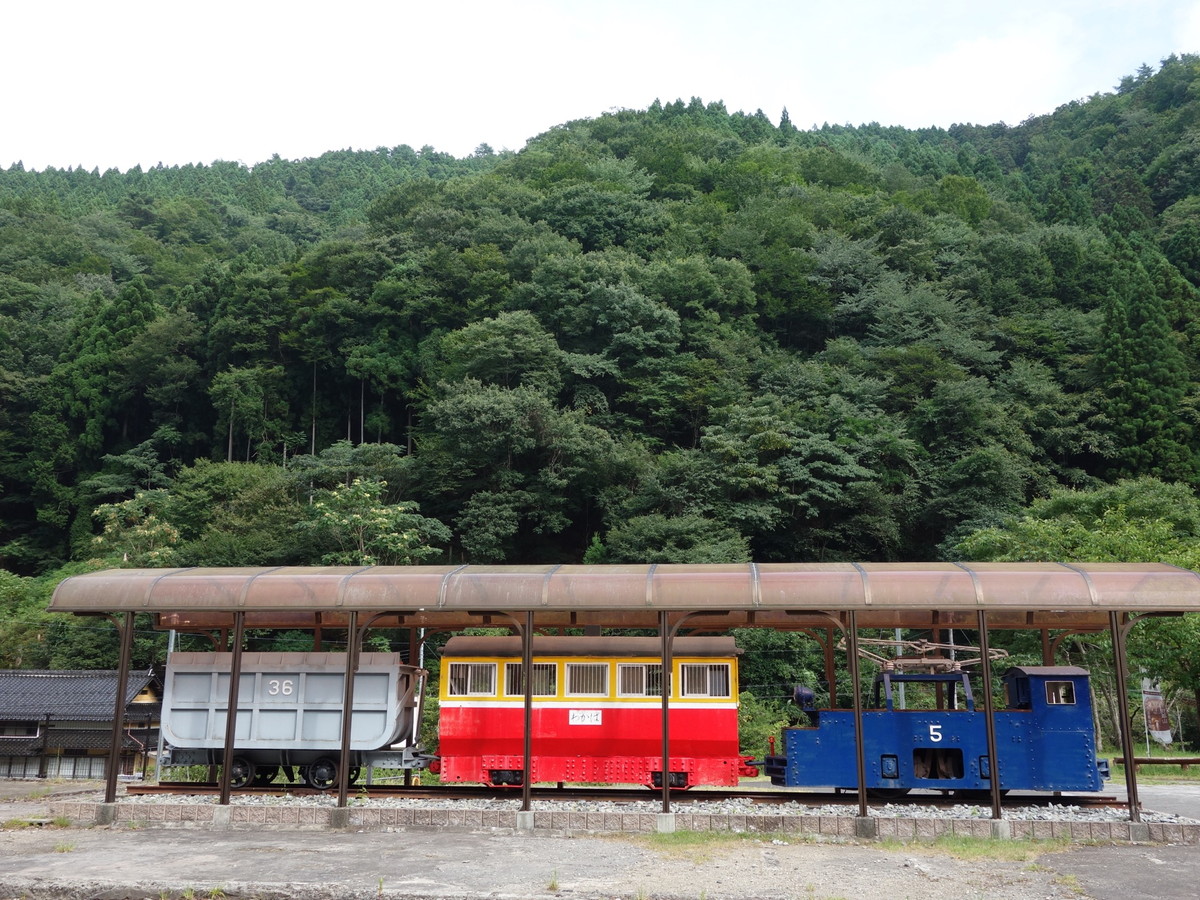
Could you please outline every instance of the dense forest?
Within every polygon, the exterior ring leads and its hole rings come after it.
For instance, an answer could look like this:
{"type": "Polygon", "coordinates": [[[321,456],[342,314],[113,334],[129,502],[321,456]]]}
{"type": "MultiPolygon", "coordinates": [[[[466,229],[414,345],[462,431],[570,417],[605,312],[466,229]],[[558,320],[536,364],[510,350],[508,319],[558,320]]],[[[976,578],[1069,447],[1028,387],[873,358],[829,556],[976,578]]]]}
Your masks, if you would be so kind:
{"type": "Polygon", "coordinates": [[[1129,556],[1140,551],[1188,564],[1200,535],[1195,495],[1200,474],[1200,57],[1185,54],[1121,79],[1115,89],[1018,124],[911,130],[873,125],[802,129],[693,97],[566,123],[530,140],[522,151],[451,157],[427,147],[332,152],[316,159],[107,171],[0,170],[0,601],[9,611],[8,665],[57,664],[45,622],[30,611],[60,574],[98,565],[266,565],[332,562],[788,561],[1129,556]],[[1077,541],[1021,543],[1032,523],[1055,528],[1070,520],[1077,541]],[[1078,543],[1108,529],[1118,536],[1103,548],[1078,543]]]}

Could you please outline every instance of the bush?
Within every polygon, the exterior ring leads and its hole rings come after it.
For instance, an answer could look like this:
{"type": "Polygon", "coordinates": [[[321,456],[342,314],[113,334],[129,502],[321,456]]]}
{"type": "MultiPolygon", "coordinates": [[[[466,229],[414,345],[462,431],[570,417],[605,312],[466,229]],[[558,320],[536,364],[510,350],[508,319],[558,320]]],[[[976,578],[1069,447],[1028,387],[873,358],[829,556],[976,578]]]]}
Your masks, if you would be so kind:
{"type": "Polygon", "coordinates": [[[739,696],[739,744],[741,753],[760,758],[768,753],[768,737],[775,737],[778,748],[782,746],[780,742],[781,729],[787,724],[789,718],[782,703],[758,700],[751,692],[742,692],[739,696]]]}

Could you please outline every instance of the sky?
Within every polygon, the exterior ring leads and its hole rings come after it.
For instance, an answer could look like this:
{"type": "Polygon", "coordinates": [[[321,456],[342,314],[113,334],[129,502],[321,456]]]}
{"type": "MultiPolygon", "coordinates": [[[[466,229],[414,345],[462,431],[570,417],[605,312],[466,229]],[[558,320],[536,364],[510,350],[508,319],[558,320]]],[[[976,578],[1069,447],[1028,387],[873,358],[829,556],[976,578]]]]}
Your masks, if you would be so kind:
{"type": "Polygon", "coordinates": [[[125,0],[51,0],[7,4],[1,22],[0,167],[106,169],[237,161],[249,166],[277,155],[296,160],[333,150],[425,145],[461,158],[482,145],[514,150],[555,125],[621,108],[644,109],[656,99],[722,101],[728,110],[762,111],[776,123],[785,107],[796,127],[873,122],[910,127],[1019,122],[1077,99],[1112,91],[1121,79],[1174,53],[1200,53],[1200,0],[457,0],[339,0],[332,2],[125,0]]]}

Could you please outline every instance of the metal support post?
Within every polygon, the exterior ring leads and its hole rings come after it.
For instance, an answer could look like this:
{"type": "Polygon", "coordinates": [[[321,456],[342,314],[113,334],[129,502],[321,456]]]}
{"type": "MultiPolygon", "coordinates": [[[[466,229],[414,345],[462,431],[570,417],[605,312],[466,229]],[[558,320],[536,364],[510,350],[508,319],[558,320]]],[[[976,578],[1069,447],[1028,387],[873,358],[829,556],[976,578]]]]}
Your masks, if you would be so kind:
{"type": "Polygon", "coordinates": [[[1135,756],[1132,739],[1127,691],[1128,670],[1125,645],[1125,635],[1120,623],[1120,614],[1113,610],[1110,614],[1110,630],[1113,649],[1119,716],[1119,728],[1122,753],[1125,763],[1125,774],[1130,821],[1137,823],[1141,821],[1136,773],[1135,756]]]}
{"type": "Polygon", "coordinates": [[[219,801],[220,805],[226,806],[230,803],[231,773],[236,737],[236,728],[242,660],[242,648],[244,633],[244,612],[240,611],[234,612],[234,624],[226,719],[219,801]]]}
{"type": "MultiPolygon", "coordinates": [[[[848,629],[847,642],[849,668],[852,688],[857,775],[857,784],[859,808],[859,816],[864,818],[868,816],[866,786],[865,747],[863,723],[863,712],[860,685],[857,620],[856,612],[852,609],[848,614],[848,629]]],[[[831,692],[835,689],[831,685],[831,692]]]]}
{"type": "Polygon", "coordinates": [[[106,776],[105,804],[115,803],[117,784],[123,740],[124,720],[134,629],[134,614],[127,611],[118,627],[120,635],[120,651],[114,707],[114,714],[109,758],[106,776]]]}
{"type": "Polygon", "coordinates": [[[533,611],[526,611],[522,637],[522,670],[524,694],[523,699],[524,734],[523,749],[522,812],[530,812],[532,796],[532,703],[533,694],[532,669],[533,611]]]}
{"type": "Polygon", "coordinates": [[[995,729],[993,694],[993,682],[989,646],[989,638],[985,611],[981,609],[978,612],[978,624],[982,677],[987,751],[989,763],[990,791],[992,806],[992,819],[1002,819],[1001,805],[1000,762],[997,757],[997,745],[995,729]]]}
{"type": "Polygon", "coordinates": [[[359,664],[361,637],[358,632],[357,621],[357,611],[352,609],[349,613],[347,630],[346,672],[344,681],[342,722],[339,760],[337,769],[338,787],[337,808],[347,807],[351,755],[350,746],[352,731],[352,717],[354,701],[354,683],[359,664]]]}
{"type": "Polygon", "coordinates": [[[661,641],[661,718],[662,740],[662,812],[665,814],[670,812],[670,769],[669,704],[671,689],[672,649],[672,633],[669,622],[669,613],[663,610],[660,614],[659,628],[661,641]]]}

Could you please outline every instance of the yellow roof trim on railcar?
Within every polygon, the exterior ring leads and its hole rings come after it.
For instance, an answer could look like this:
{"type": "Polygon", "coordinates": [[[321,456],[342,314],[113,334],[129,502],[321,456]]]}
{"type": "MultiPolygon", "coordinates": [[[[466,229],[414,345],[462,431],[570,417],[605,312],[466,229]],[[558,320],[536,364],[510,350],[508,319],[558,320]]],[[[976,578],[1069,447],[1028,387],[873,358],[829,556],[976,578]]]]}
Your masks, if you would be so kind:
{"type": "MultiPolygon", "coordinates": [[[[532,649],[535,657],[612,659],[617,657],[661,659],[661,638],[652,636],[602,636],[534,635],[532,649]]],[[[444,658],[472,657],[482,659],[520,660],[522,656],[522,639],[518,636],[455,635],[447,641],[440,654],[444,658]]],[[[680,636],[673,639],[673,658],[688,657],[732,657],[742,653],[732,636],[680,636]]]]}

